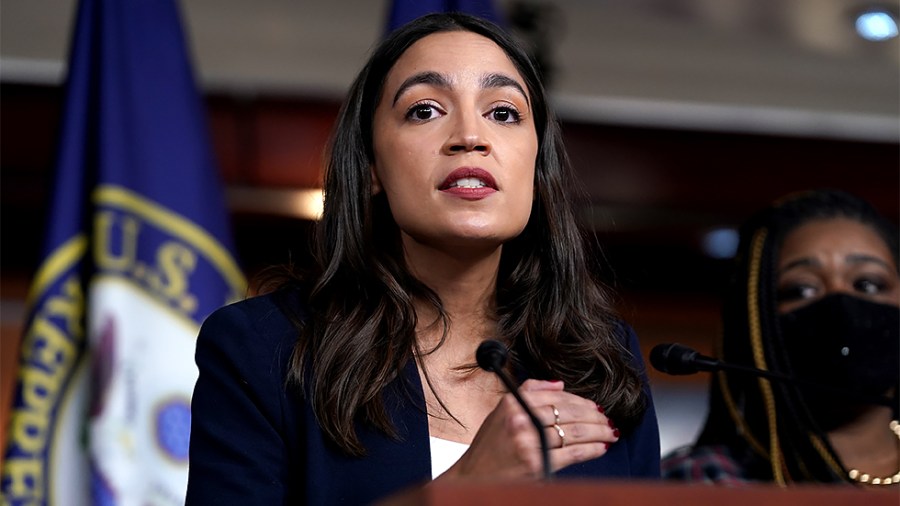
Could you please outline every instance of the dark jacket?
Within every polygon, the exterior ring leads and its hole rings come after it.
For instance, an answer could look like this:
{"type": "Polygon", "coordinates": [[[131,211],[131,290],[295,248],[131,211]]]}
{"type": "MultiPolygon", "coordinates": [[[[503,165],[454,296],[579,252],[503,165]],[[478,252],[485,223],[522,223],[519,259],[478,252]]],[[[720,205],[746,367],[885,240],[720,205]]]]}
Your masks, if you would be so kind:
{"type": "MultiPolygon", "coordinates": [[[[365,504],[431,479],[431,470],[428,426],[422,388],[414,361],[406,365],[404,381],[394,381],[384,390],[386,404],[400,437],[397,441],[363,423],[357,423],[358,434],[368,453],[362,458],[347,456],[325,437],[309,404],[296,387],[285,386],[290,359],[298,333],[271,294],[242,301],[214,312],[203,325],[197,342],[196,361],[200,371],[193,398],[187,503],[220,506],[231,504],[365,504]]],[[[659,476],[659,434],[652,401],[642,421],[634,431],[610,447],[606,456],[570,467],[556,474],[561,478],[655,478],[659,476]]],[[[639,367],[644,370],[635,335],[629,330],[629,347],[639,367]]]]}

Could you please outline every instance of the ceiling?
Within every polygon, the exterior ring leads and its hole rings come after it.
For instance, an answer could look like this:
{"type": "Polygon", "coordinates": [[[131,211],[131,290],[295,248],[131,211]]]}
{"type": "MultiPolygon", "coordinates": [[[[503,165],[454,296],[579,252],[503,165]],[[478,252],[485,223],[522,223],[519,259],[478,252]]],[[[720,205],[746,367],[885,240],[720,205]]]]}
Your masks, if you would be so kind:
{"type": "MultiPolygon", "coordinates": [[[[873,5],[870,0],[574,0],[533,2],[498,0],[501,13],[535,12],[553,71],[551,90],[563,118],[600,123],[782,134],[894,142],[900,138],[900,43],[897,38],[879,43],[864,41],[854,33],[853,20],[858,12],[873,5]]],[[[181,6],[200,80],[208,90],[225,93],[340,97],[383,31],[388,0],[186,0],[181,6]]],[[[26,0],[3,0],[0,18],[0,77],[5,81],[52,83],[61,82],[75,1],[57,0],[51,9],[46,3],[26,0]]],[[[897,1],[886,5],[896,13],[897,1]]]]}

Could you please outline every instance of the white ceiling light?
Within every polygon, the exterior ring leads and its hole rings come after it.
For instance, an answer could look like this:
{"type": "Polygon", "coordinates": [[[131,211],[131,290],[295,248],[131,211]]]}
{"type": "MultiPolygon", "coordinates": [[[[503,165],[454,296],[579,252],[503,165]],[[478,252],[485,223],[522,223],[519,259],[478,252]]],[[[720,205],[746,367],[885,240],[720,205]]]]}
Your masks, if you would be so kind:
{"type": "Polygon", "coordinates": [[[860,37],[870,41],[884,41],[898,36],[898,29],[897,20],[888,12],[884,10],[873,10],[862,13],[858,16],[855,23],[856,30],[860,37]]]}

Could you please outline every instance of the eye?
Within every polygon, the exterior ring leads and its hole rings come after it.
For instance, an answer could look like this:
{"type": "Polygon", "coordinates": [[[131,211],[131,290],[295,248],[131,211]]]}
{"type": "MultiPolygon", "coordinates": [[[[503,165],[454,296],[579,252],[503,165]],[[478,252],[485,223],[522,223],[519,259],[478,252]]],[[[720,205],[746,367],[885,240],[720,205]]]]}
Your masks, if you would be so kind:
{"type": "Polygon", "coordinates": [[[506,123],[515,124],[520,122],[520,114],[515,108],[508,106],[498,106],[488,112],[488,117],[493,120],[502,123],[506,123]]]}
{"type": "Polygon", "coordinates": [[[869,278],[860,278],[854,281],[853,286],[855,291],[868,295],[876,295],[886,290],[886,285],[882,280],[869,278]]]}
{"type": "Polygon", "coordinates": [[[406,116],[409,119],[419,122],[425,122],[436,118],[443,114],[443,112],[433,104],[429,103],[416,103],[407,111],[406,116]]]}
{"type": "Polygon", "coordinates": [[[777,297],[779,302],[786,302],[802,300],[813,298],[817,295],[817,290],[815,287],[798,283],[784,286],[779,288],[777,292],[777,297]]]}

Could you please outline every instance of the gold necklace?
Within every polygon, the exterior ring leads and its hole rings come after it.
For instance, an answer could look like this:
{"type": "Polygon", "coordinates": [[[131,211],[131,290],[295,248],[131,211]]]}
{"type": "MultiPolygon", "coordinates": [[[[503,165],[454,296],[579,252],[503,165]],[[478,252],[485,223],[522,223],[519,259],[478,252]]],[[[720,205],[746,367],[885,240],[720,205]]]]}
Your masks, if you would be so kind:
{"type": "MultiPolygon", "coordinates": [[[[868,473],[864,473],[856,469],[852,469],[847,473],[851,479],[860,483],[876,485],[890,485],[900,483],[900,470],[891,476],[878,478],[871,477],[868,473]]],[[[900,424],[896,419],[890,422],[889,426],[891,430],[897,437],[900,441],[900,424]]]]}

